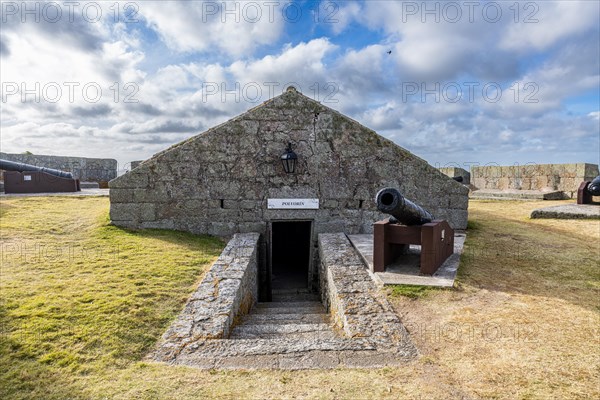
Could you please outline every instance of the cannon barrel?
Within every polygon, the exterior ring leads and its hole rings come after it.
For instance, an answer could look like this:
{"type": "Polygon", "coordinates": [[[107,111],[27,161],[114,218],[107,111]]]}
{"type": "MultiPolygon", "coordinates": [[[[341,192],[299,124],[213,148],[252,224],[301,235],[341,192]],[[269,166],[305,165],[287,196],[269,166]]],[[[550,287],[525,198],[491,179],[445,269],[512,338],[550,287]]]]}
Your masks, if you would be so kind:
{"type": "Polygon", "coordinates": [[[406,225],[422,225],[430,222],[433,220],[433,216],[427,211],[420,206],[403,197],[401,193],[397,189],[391,188],[384,188],[379,191],[376,196],[376,201],[378,210],[393,217],[399,222],[406,225]]]}
{"type": "Polygon", "coordinates": [[[600,196],[600,175],[599,175],[591,181],[587,187],[587,191],[593,196],[600,196]]]}
{"type": "Polygon", "coordinates": [[[31,172],[35,171],[42,172],[53,175],[58,177],[65,178],[73,179],[72,173],[50,168],[42,167],[37,166],[23,163],[0,159],[0,170],[23,172],[31,172]]]}

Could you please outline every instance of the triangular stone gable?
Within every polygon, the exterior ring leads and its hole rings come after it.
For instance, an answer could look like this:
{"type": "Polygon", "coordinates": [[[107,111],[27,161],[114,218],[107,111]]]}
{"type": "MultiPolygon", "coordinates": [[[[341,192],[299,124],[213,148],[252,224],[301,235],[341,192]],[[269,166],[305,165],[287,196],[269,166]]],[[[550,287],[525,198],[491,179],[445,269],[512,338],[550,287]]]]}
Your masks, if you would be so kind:
{"type": "Polygon", "coordinates": [[[160,152],[135,169],[111,182],[111,220],[117,225],[136,228],[155,227],[221,235],[253,231],[265,233],[267,221],[281,219],[309,219],[315,221],[315,232],[369,233],[373,222],[384,217],[376,209],[373,199],[378,189],[387,186],[399,188],[406,197],[422,205],[437,217],[447,219],[455,228],[466,229],[468,189],[444,175],[420,158],[348,117],[293,90],[288,91],[224,123],[160,152]],[[269,198],[317,198],[320,202],[319,210],[269,210],[266,205],[269,198]],[[296,174],[285,174],[279,159],[289,141],[299,158],[296,174]]]}

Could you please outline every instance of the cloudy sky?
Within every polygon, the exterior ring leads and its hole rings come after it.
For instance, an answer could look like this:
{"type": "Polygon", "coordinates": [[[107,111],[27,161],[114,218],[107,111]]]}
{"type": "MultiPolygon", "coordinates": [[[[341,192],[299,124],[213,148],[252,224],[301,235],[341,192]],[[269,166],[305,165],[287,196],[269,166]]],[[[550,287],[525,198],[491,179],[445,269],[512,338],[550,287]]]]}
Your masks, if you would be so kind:
{"type": "Polygon", "coordinates": [[[280,93],[292,83],[306,95],[348,115],[437,166],[452,165],[599,162],[600,144],[600,10],[598,1],[471,2],[354,1],[229,1],[225,2],[177,1],[87,2],[3,2],[0,33],[1,117],[1,151],[116,158],[123,169],[132,160],[144,159],[165,148],[224,121],[280,93]]]}

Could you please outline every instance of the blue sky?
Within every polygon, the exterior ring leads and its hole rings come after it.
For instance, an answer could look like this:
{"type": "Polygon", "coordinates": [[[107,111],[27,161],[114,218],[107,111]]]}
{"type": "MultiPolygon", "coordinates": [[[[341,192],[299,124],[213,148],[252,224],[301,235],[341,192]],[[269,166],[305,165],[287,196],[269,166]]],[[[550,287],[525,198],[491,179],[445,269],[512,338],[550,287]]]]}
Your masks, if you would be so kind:
{"type": "Polygon", "coordinates": [[[453,165],[600,162],[600,10],[598,1],[526,2],[301,1],[157,2],[80,2],[76,7],[64,2],[3,2],[0,36],[0,71],[2,86],[1,151],[116,158],[123,169],[132,160],[145,159],[165,148],[235,116],[285,89],[288,83],[295,82],[304,93],[376,130],[435,166],[453,165]]]}

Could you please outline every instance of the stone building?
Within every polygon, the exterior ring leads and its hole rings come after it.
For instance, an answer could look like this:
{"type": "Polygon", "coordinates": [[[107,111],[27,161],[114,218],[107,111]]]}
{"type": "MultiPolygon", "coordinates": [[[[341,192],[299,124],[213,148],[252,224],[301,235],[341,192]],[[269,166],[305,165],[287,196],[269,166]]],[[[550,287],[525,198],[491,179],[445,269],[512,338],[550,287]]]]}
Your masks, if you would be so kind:
{"type": "Polygon", "coordinates": [[[302,285],[316,287],[318,281],[316,265],[318,234],[338,232],[351,234],[372,232],[372,223],[386,217],[377,211],[374,198],[378,190],[387,186],[396,187],[408,198],[428,209],[436,218],[448,220],[454,228],[465,229],[467,224],[468,189],[431,166],[427,162],[351,119],[289,88],[286,92],[222,124],[158,153],[129,172],[110,182],[110,216],[113,224],[129,228],[156,228],[182,230],[198,234],[229,236],[237,233],[256,232],[262,234],[264,261],[260,268],[262,288],[269,287],[273,276],[289,278],[287,282],[301,281],[302,285]],[[281,159],[289,142],[298,159],[294,173],[285,173],[281,159]]]}

